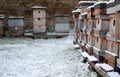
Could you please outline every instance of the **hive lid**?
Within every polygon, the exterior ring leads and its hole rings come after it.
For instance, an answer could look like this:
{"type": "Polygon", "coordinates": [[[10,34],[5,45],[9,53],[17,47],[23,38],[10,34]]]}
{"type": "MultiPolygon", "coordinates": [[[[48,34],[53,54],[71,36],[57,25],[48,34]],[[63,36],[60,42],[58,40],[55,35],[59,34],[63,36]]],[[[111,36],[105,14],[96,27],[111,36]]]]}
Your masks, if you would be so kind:
{"type": "Polygon", "coordinates": [[[93,6],[89,6],[87,9],[88,13],[90,11],[94,11],[94,6],[92,5],[93,6]]]}
{"type": "Polygon", "coordinates": [[[23,16],[10,16],[7,18],[12,19],[23,19],[25,17],[23,16]]]}
{"type": "Polygon", "coordinates": [[[104,2],[98,2],[94,4],[94,9],[103,9],[107,7],[107,1],[102,1],[104,2]]]}
{"type": "Polygon", "coordinates": [[[30,8],[34,9],[47,9],[47,7],[37,6],[34,6],[30,8]]]}
{"type": "Polygon", "coordinates": [[[79,4],[81,6],[90,6],[94,4],[95,3],[97,2],[95,1],[80,1],[79,4]]]}
{"type": "Polygon", "coordinates": [[[0,14],[0,19],[6,18],[5,17],[5,15],[4,14],[0,14]]]}
{"type": "Polygon", "coordinates": [[[117,72],[109,72],[107,73],[109,77],[120,77],[120,74],[117,72]]]}

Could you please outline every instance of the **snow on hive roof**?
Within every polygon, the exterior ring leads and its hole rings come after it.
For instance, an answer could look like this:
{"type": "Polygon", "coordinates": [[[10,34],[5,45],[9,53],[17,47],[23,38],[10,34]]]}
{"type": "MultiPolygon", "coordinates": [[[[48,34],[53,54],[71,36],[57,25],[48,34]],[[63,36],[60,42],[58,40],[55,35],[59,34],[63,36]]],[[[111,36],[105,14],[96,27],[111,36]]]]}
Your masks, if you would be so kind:
{"type": "Polygon", "coordinates": [[[37,6],[33,6],[32,9],[47,9],[47,7],[37,6]]]}
{"type": "Polygon", "coordinates": [[[0,19],[6,18],[5,17],[5,15],[4,14],[0,14],[0,19]]]}
{"type": "Polygon", "coordinates": [[[80,15],[86,15],[88,13],[86,12],[85,12],[80,15]]]}
{"type": "MultiPolygon", "coordinates": [[[[84,43],[82,41],[81,45],[84,46],[84,43]]],[[[82,17],[81,16],[81,18],[82,18],[82,17]]]]}
{"type": "Polygon", "coordinates": [[[111,0],[108,2],[115,2],[115,0],[111,0]]]}
{"type": "Polygon", "coordinates": [[[100,49],[95,47],[95,45],[93,48],[98,51],[100,51],[100,49]]]}
{"type": "Polygon", "coordinates": [[[79,44],[74,44],[74,48],[80,48],[79,44]]]}
{"type": "Polygon", "coordinates": [[[72,11],[72,13],[76,13],[81,12],[81,9],[78,8],[78,9],[72,11]]]}
{"type": "Polygon", "coordinates": [[[91,5],[93,6],[89,6],[87,9],[87,10],[93,8],[95,6],[91,5]]]}
{"type": "Polygon", "coordinates": [[[120,77],[120,74],[117,72],[109,72],[106,74],[110,77],[120,77]]]}
{"type": "Polygon", "coordinates": [[[112,67],[109,65],[105,63],[98,63],[94,66],[99,67],[101,67],[103,70],[107,72],[115,70],[112,68],[114,67],[112,67]]]}
{"type": "Polygon", "coordinates": [[[101,2],[97,2],[92,6],[94,6],[104,3],[106,3],[107,5],[108,1],[99,1],[101,2]]]}
{"type": "Polygon", "coordinates": [[[94,6],[92,5],[93,6],[89,6],[87,9],[87,11],[93,11],[94,10],[94,6]]]}
{"type": "Polygon", "coordinates": [[[90,56],[87,52],[83,52],[82,55],[85,59],[86,58],[90,56]]]}
{"type": "Polygon", "coordinates": [[[98,59],[96,57],[92,56],[88,56],[88,60],[91,61],[98,61],[98,59]]]}
{"type": "Polygon", "coordinates": [[[23,16],[10,16],[7,18],[12,19],[16,18],[14,19],[21,19],[25,17],[23,16]]]}
{"type": "Polygon", "coordinates": [[[96,1],[80,1],[79,4],[84,3],[96,3],[96,1]]]}
{"type": "Polygon", "coordinates": [[[117,54],[109,52],[110,51],[104,51],[107,53],[115,57],[117,57],[117,54]]]}
{"type": "Polygon", "coordinates": [[[73,10],[72,13],[75,13],[76,11],[77,10],[73,10]]]}
{"type": "Polygon", "coordinates": [[[90,6],[96,3],[96,1],[80,1],[79,4],[79,6],[90,6]]]}
{"type": "Polygon", "coordinates": [[[81,15],[80,17],[79,15],[79,19],[82,19],[81,15]]]}
{"type": "Polygon", "coordinates": [[[81,12],[81,9],[76,9],[76,12],[81,12]]]}
{"type": "Polygon", "coordinates": [[[91,45],[87,44],[86,45],[87,48],[92,47],[91,45]]]}
{"type": "Polygon", "coordinates": [[[109,4],[115,2],[115,0],[110,0],[110,1],[106,3],[109,4]]]}

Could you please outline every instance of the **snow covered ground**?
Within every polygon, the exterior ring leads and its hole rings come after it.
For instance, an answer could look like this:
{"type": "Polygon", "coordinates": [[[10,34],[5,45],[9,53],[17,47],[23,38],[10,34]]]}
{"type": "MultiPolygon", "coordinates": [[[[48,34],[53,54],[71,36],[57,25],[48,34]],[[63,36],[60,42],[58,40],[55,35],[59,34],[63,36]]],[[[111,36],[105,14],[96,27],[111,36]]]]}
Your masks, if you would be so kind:
{"type": "Polygon", "coordinates": [[[0,77],[97,77],[97,74],[94,72],[90,72],[88,69],[88,64],[85,64],[81,62],[82,58],[81,53],[81,51],[77,50],[75,50],[72,44],[73,37],[72,36],[68,36],[68,37],[57,39],[34,39],[36,40],[25,38],[27,39],[12,39],[14,38],[8,39],[0,39],[0,77]]]}

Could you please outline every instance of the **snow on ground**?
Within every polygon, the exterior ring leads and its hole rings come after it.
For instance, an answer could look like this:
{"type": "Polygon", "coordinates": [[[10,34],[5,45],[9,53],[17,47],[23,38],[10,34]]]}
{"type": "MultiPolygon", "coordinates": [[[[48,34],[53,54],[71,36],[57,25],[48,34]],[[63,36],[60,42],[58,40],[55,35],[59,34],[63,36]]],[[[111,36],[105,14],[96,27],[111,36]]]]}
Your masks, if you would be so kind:
{"type": "Polygon", "coordinates": [[[90,72],[88,69],[88,64],[85,64],[81,62],[82,58],[81,53],[81,51],[77,50],[75,50],[72,44],[73,37],[72,36],[68,36],[70,37],[67,37],[59,39],[34,39],[36,40],[26,38],[26,39],[17,39],[9,38],[11,39],[4,38],[6,39],[0,39],[0,77],[97,77],[96,73],[94,72],[90,72]]]}

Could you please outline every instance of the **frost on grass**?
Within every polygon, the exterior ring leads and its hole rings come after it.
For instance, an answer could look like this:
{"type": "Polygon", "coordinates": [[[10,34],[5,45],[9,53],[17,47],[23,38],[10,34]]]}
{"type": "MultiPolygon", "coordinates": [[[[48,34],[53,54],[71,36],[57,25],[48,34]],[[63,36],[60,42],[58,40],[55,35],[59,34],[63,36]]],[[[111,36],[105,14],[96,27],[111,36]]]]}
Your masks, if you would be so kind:
{"type": "Polygon", "coordinates": [[[59,39],[35,39],[37,40],[29,39],[0,39],[0,77],[96,77],[96,73],[94,72],[90,72],[88,69],[88,64],[85,64],[81,62],[81,52],[78,51],[80,50],[75,50],[72,44],[73,37],[72,36],[68,36],[70,37],[67,37],[59,39]]]}

